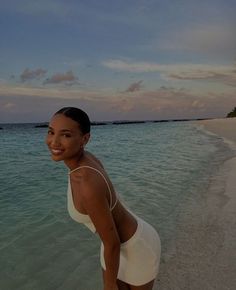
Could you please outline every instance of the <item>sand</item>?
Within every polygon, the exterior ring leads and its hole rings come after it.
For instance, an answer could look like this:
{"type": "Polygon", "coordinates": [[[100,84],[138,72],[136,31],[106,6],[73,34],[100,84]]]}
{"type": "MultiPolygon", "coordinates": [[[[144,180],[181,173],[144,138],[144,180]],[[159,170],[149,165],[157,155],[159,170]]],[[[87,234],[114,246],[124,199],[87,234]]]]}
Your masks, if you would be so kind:
{"type": "MultiPolygon", "coordinates": [[[[163,290],[212,290],[236,290],[236,184],[236,149],[235,151],[235,157],[228,160],[220,167],[215,176],[212,176],[207,192],[205,192],[197,205],[189,203],[186,207],[185,213],[179,219],[177,229],[177,235],[172,247],[168,253],[163,253],[160,268],[160,272],[154,289],[163,290]]],[[[229,119],[220,119],[196,122],[197,125],[204,126],[204,128],[224,139],[232,148],[236,148],[236,117],[229,119]]]]}
{"type": "Polygon", "coordinates": [[[236,118],[229,118],[227,119],[217,119],[202,121],[199,122],[199,124],[201,124],[208,130],[222,137],[226,138],[226,139],[235,143],[236,143],[236,118]]]}

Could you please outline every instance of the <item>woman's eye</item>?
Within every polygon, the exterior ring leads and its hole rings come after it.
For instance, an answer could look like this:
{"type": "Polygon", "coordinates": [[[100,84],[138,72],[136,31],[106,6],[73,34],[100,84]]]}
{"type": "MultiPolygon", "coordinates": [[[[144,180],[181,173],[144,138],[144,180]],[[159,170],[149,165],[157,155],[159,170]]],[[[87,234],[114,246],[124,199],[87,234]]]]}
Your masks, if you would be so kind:
{"type": "Polygon", "coordinates": [[[63,134],[64,137],[69,138],[72,136],[69,134],[63,134]]]}

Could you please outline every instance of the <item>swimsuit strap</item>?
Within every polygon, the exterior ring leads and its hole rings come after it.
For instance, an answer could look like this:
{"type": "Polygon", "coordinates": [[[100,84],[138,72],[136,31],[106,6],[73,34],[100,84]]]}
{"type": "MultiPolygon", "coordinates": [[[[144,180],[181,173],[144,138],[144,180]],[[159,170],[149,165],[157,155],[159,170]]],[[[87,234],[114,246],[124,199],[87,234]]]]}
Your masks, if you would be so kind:
{"type": "Polygon", "coordinates": [[[111,189],[107,180],[103,174],[97,169],[93,167],[85,165],[84,166],[80,166],[74,169],[69,172],[69,175],[75,171],[76,171],[82,168],[89,168],[95,171],[101,175],[105,182],[108,188],[110,196],[110,210],[112,211],[116,205],[118,200],[116,197],[116,200],[113,206],[112,205],[112,194],[111,189]]]}

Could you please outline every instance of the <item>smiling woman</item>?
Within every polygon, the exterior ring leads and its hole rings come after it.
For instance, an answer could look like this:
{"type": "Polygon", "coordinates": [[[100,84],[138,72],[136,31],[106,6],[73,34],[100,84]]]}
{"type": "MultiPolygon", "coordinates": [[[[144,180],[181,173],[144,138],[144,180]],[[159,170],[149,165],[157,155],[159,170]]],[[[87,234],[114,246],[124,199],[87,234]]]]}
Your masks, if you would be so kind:
{"type": "Polygon", "coordinates": [[[90,135],[90,124],[88,116],[81,110],[73,108],[63,108],[56,113],[50,123],[46,142],[52,154],[53,160],[58,161],[63,160],[68,163],[75,158],[79,158],[82,153],[84,145],[88,142],[90,135]],[[70,117],[66,117],[69,112],[70,117]]]}
{"type": "Polygon", "coordinates": [[[161,248],[159,236],[153,227],[134,214],[122,204],[101,162],[92,154],[84,149],[90,138],[90,120],[86,113],[79,109],[71,107],[66,107],[55,113],[50,122],[46,142],[51,153],[53,161],[63,161],[69,169],[68,191],[67,195],[68,201],[68,211],[70,215],[74,220],[87,226],[93,233],[97,233],[100,237],[101,241],[101,253],[100,258],[103,271],[104,290],[115,290],[130,289],[149,290],[153,288],[154,281],[157,275],[159,268],[161,248]]]}

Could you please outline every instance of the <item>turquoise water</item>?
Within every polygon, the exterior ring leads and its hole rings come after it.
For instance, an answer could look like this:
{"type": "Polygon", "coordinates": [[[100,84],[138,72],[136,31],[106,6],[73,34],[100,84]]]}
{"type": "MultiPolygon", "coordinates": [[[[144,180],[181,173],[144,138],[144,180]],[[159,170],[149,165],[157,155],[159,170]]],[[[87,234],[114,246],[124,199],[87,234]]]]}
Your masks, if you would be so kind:
{"type": "MultiPolygon", "coordinates": [[[[70,219],[66,207],[67,171],[63,163],[52,163],[44,141],[47,129],[43,128],[34,128],[34,124],[19,124],[17,125],[1,125],[4,129],[0,131],[0,223],[1,227],[0,236],[0,290],[7,290],[15,289],[22,290],[56,290],[92,290],[101,289],[102,282],[99,260],[99,249],[100,243],[98,237],[90,233],[86,228],[70,219]]],[[[188,201],[197,201],[206,190],[211,176],[220,164],[232,154],[229,148],[223,143],[221,138],[206,133],[191,122],[170,122],[168,123],[154,123],[96,126],[92,128],[92,137],[87,149],[94,153],[104,164],[117,191],[121,197],[132,210],[153,225],[158,231],[161,238],[163,253],[167,253],[171,242],[175,236],[175,224],[188,201]]]]}

